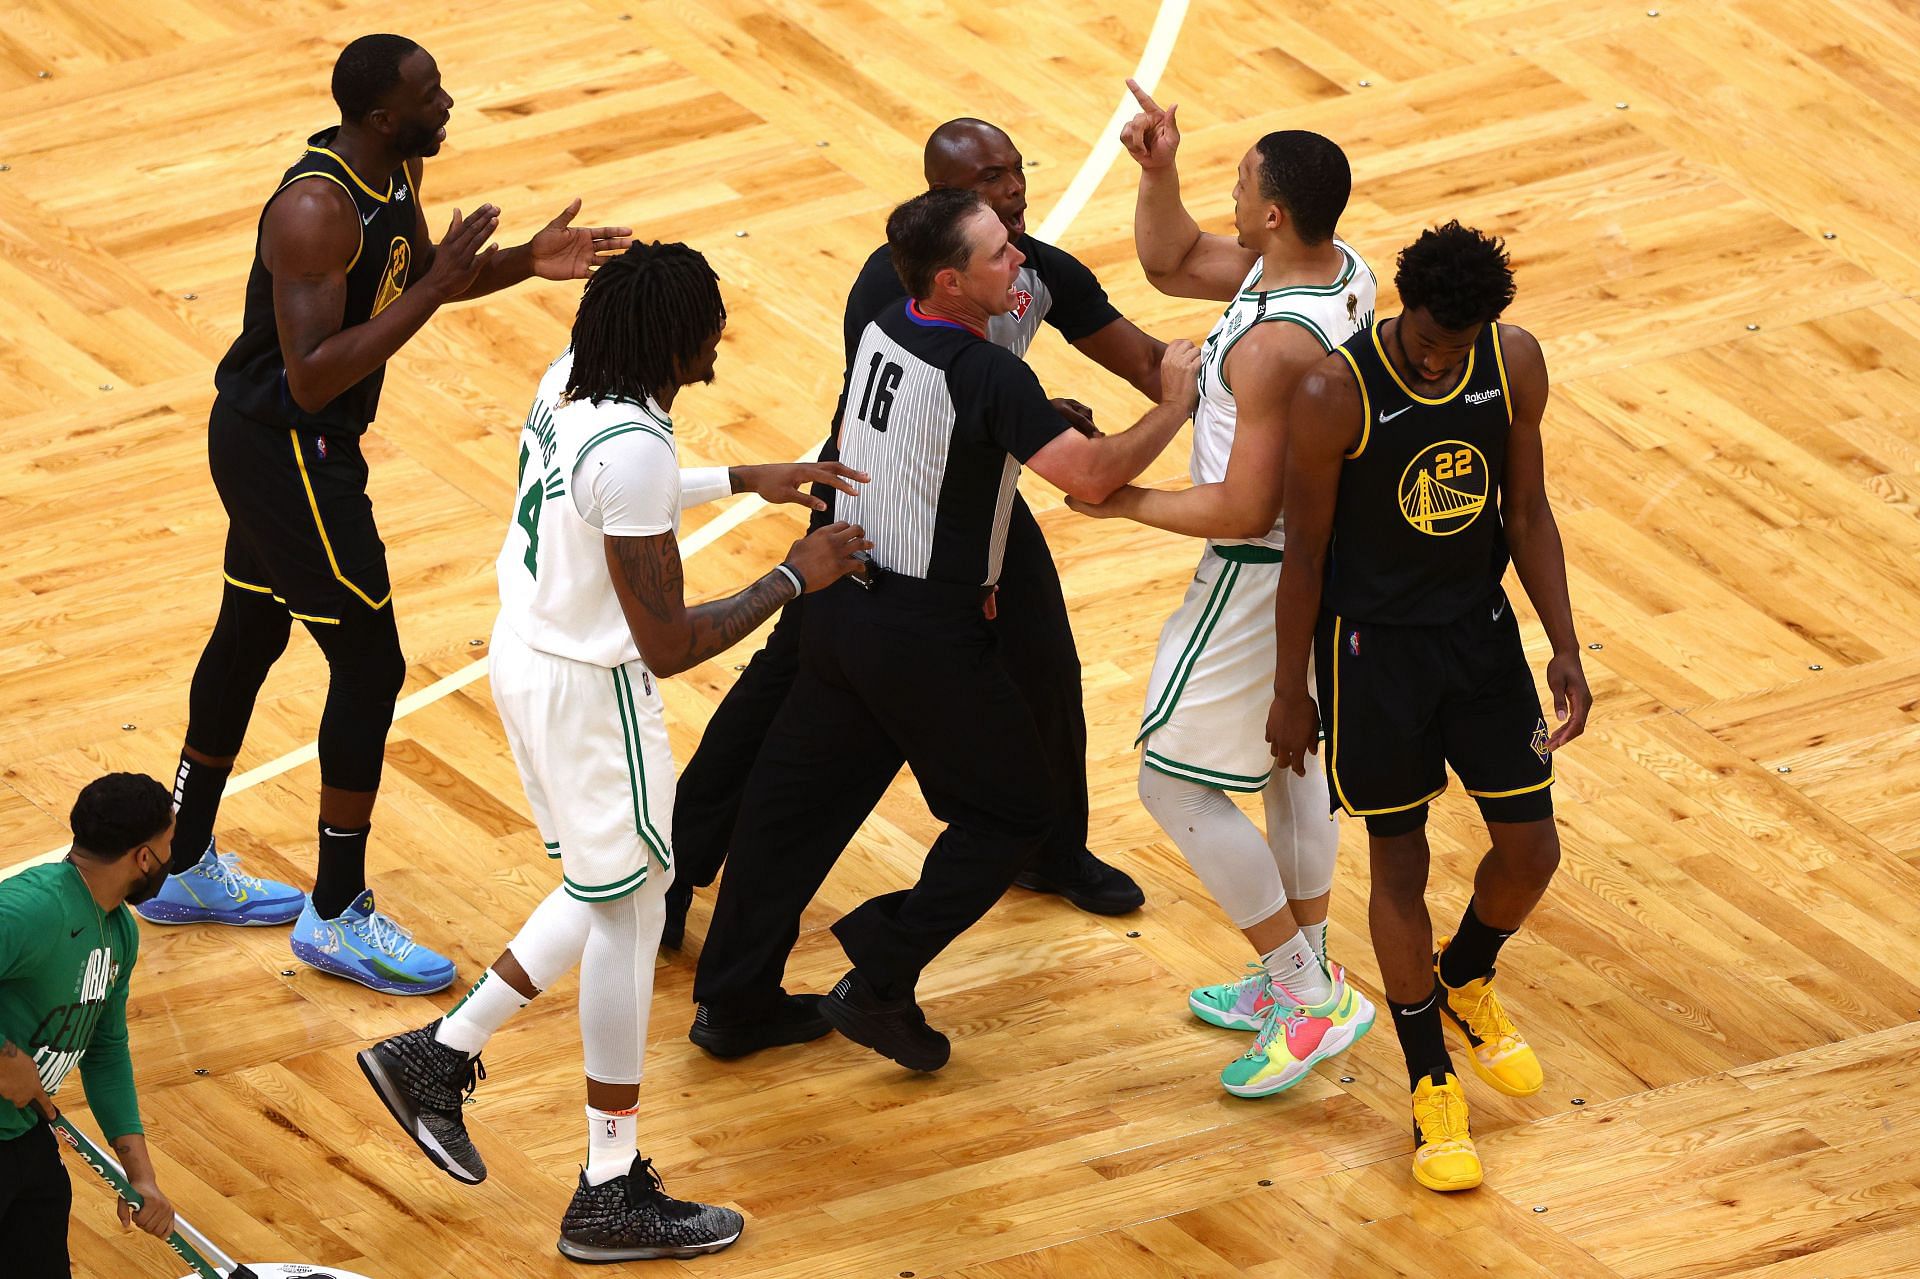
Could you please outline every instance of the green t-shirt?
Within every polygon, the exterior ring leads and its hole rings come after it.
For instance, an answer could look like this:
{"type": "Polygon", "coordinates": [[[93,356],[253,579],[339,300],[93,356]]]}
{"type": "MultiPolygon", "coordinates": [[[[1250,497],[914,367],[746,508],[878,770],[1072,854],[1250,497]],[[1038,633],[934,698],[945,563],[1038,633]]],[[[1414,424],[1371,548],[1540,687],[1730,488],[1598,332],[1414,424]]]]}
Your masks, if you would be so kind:
{"type": "MultiPolygon", "coordinates": [[[[0,1037],[33,1056],[44,1088],[54,1094],[75,1065],[80,1066],[88,1101],[107,1139],[143,1132],[133,1083],[125,1013],[130,979],[138,953],[138,930],[133,914],[124,904],[103,913],[76,868],[65,861],[32,868],[0,883],[0,1037]]],[[[34,1125],[35,1114],[0,1100],[0,1141],[16,1137],[34,1125]]]]}

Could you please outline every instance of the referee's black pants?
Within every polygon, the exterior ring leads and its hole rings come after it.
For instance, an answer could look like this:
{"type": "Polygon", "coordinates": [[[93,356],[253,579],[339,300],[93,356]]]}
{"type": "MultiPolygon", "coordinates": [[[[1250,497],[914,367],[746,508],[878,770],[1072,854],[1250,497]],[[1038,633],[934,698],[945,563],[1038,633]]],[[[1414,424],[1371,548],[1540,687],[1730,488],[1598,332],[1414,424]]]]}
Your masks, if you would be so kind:
{"type": "Polygon", "coordinates": [[[798,676],[770,728],[749,776],[727,865],[697,973],[693,996],[723,1022],[758,1017],[779,999],[786,960],[798,936],[802,912],[904,761],[911,766],[931,812],[948,826],[933,843],[914,887],[872,898],[832,926],[853,964],[885,995],[909,993],[927,964],[990,909],[1049,836],[1052,805],[1040,735],[1031,710],[1003,663],[996,632],[980,612],[978,589],[889,577],[872,594],[845,580],[808,598],[798,676]]]}
{"type": "MultiPolygon", "coordinates": [[[[993,630],[999,642],[1002,662],[1029,708],[1040,738],[1052,808],[1053,829],[1034,859],[1037,865],[1067,867],[1087,847],[1088,811],[1086,771],[1087,733],[1082,701],[1081,668],[1056,567],[1039,526],[1022,497],[1016,494],[1010,519],[993,630]]],[[[702,886],[713,883],[732,845],[748,775],[799,671],[801,620],[810,599],[804,596],[786,606],[769,637],[717,709],[676,785],[673,838],[677,885],[702,886]]],[[[851,831],[873,806],[836,791],[816,797],[819,808],[857,812],[851,831]]]]}

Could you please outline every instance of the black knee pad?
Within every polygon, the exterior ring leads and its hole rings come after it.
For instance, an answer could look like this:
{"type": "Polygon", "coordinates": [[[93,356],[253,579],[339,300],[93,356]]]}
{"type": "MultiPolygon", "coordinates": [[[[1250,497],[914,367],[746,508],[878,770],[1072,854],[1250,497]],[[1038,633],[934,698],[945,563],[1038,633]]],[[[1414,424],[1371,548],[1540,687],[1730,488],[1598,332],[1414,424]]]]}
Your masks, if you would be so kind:
{"type": "Polygon", "coordinates": [[[289,642],[291,620],[285,607],[266,594],[227,584],[224,588],[219,613],[191,682],[187,745],[207,755],[223,758],[239,752],[259,688],[289,642]]]}
{"type": "Polygon", "coordinates": [[[336,624],[312,623],[308,628],[326,657],[330,668],[330,683],[334,686],[349,685],[370,698],[391,700],[397,697],[405,679],[406,667],[391,606],[375,610],[349,609],[336,624]]]}
{"type": "Polygon", "coordinates": [[[406,663],[400,647],[391,607],[374,610],[348,610],[338,624],[313,623],[309,628],[328,660],[330,675],[328,695],[319,732],[318,746],[323,784],[338,789],[363,792],[377,790],[384,760],[384,748],[396,698],[404,682],[406,663]]]}
{"type": "Polygon", "coordinates": [[[1393,812],[1365,816],[1366,829],[1370,835],[1385,838],[1389,838],[1408,834],[1423,829],[1427,823],[1430,809],[1426,802],[1412,808],[1393,812]]]}
{"type": "Polygon", "coordinates": [[[291,619],[286,607],[266,595],[240,588],[229,583],[224,586],[219,613],[207,646],[208,653],[216,654],[234,670],[264,675],[284,652],[290,640],[291,619]]]}

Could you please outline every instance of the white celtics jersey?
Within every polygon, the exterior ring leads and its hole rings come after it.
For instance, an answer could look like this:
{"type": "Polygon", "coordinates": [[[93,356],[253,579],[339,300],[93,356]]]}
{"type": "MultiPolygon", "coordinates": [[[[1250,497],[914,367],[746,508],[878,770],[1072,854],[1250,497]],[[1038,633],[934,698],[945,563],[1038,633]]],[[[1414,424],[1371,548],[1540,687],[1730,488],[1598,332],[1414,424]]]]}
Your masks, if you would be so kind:
{"type": "MultiPolygon", "coordinates": [[[[1264,263],[1256,261],[1238,292],[1210,332],[1203,346],[1199,404],[1195,413],[1190,471],[1194,485],[1224,481],[1233,442],[1237,415],[1234,394],[1226,379],[1227,356],[1237,342],[1258,323],[1290,322],[1310,332],[1329,353],[1371,322],[1375,311],[1376,281],[1369,267],[1352,248],[1335,239],[1345,264],[1333,284],[1258,291],[1264,263]]],[[[1215,539],[1219,544],[1255,544],[1280,549],[1283,544],[1282,522],[1263,537],[1235,541],[1215,539]]]]}
{"type": "Polygon", "coordinates": [[[514,510],[496,566],[503,622],[530,648],[568,659],[611,668],[638,659],[640,655],[615,594],[606,558],[603,532],[582,517],[569,490],[580,461],[601,444],[633,432],[649,432],[666,445],[661,453],[662,483],[671,485],[673,530],[677,536],[680,479],[670,418],[652,401],[561,402],[572,365],[571,350],[554,362],[543,377],[521,435],[514,510]]]}

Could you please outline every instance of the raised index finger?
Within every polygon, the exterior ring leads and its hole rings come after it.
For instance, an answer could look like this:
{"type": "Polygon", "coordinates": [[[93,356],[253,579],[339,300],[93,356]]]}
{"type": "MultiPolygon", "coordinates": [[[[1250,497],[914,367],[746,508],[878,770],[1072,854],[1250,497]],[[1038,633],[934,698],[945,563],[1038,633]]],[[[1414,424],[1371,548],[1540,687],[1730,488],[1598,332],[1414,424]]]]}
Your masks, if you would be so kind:
{"type": "Polygon", "coordinates": [[[1133,78],[1129,77],[1125,82],[1136,101],[1144,110],[1157,115],[1162,113],[1162,110],[1147,92],[1141,88],[1133,78]]]}

